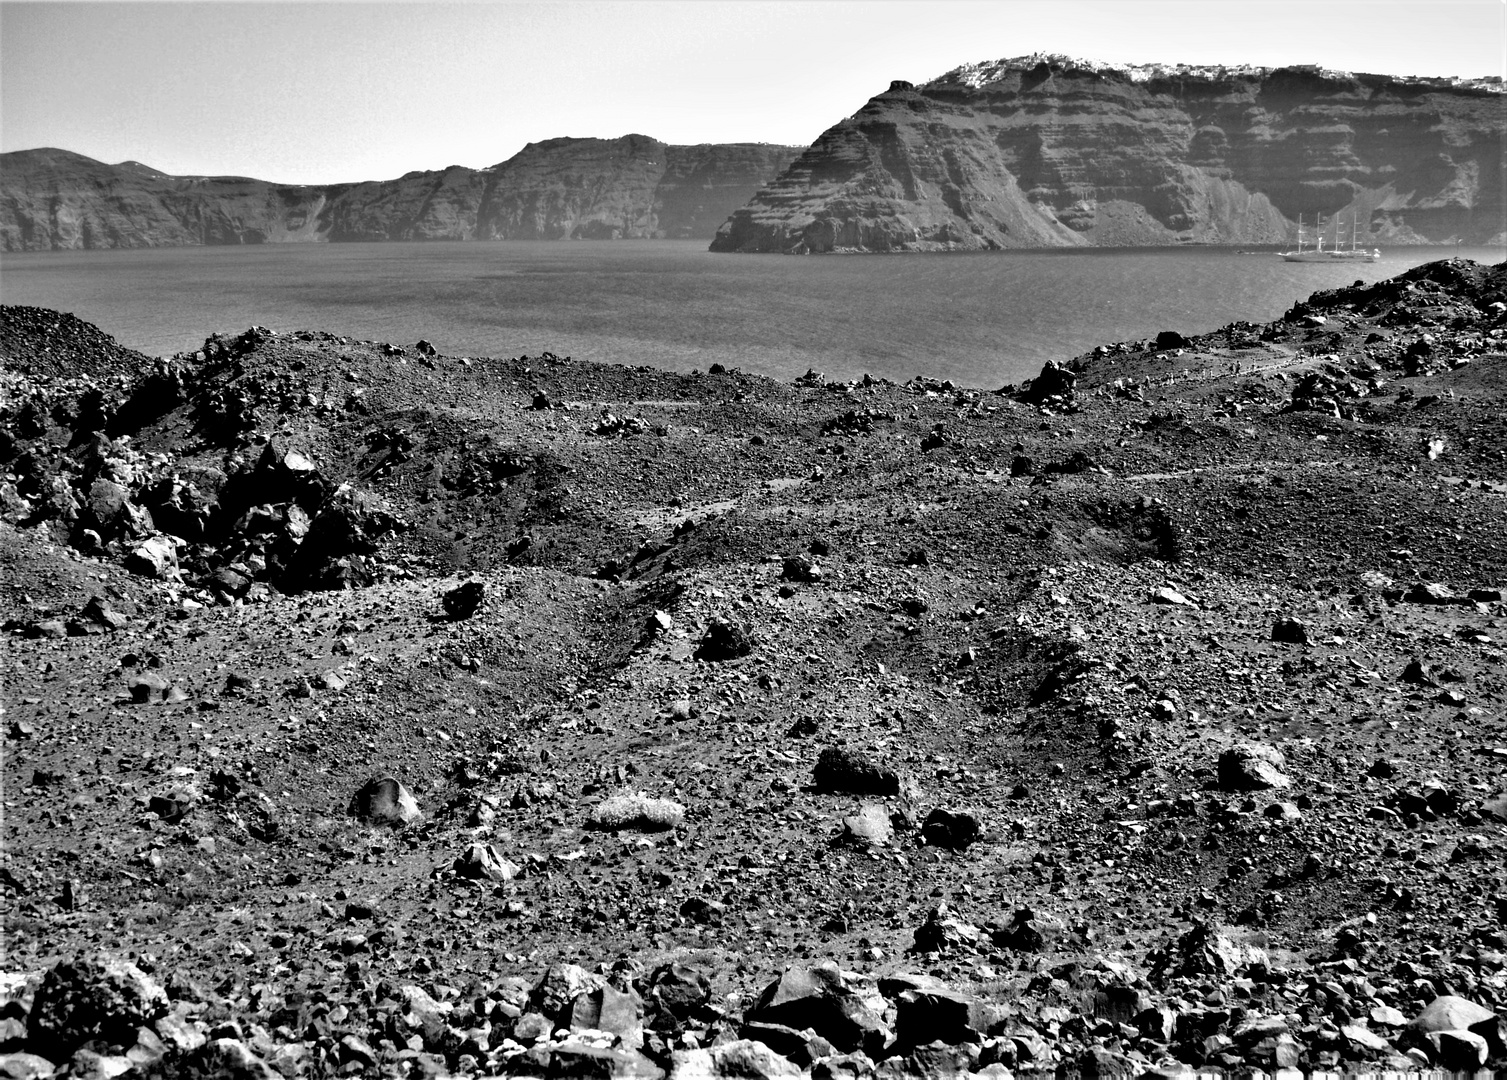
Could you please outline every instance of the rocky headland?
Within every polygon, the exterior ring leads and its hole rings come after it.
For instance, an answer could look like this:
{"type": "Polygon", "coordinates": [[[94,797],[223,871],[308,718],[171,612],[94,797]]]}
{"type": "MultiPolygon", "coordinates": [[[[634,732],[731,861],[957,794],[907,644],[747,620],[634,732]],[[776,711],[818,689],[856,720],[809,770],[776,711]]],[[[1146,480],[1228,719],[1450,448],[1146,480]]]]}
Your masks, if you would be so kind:
{"type": "Polygon", "coordinates": [[[1359,225],[1360,244],[1502,243],[1507,220],[1504,177],[1507,100],[1500,80],[1430,80],[1301,68],[1112,67],[1056,56],[1036,55],[962,67],[920,86],[898,82],[825,132],[785,173],[719,229],[711,250],[788,252],[985,250],[1017,247],[1291,243],[1301,214],[1311,230],[1317,215],[1359,225]]]}
{"type": "Polygon", "coordinates": [[[1194,1070],[1471,1070],[1507,1067],[1507,602],[1507,267],[1448,261],[1298,301],[1280,320],[1106,344],[1019,385],[977,390],[929,380],[779,383],[719,367],[686,375],[543,355],[497,359],[257,326],[172,358],[143,358],[73,316],[27,307],[0,311],[0,582],[6,638],[0,1074],[11,1077],[226,1076],[844,1077],[1189,1074],[1194,1070]]]}
{"type": "Polygon", "coordinates": [[[639,134],[612,140],[564,138],[531,144],[505,162],[480,170],[455,166],[439,171],[410,173],[396,180],[314,186],[283,185],[242,177],[176,177],[135,162],[110,165],[65,150],[45,149],[0,154],[0,251],[23,251],[331,241],[520,239],[709,238],[726,218],[787,166],[802,148],[762,144],[668,145],[639,134]]]}

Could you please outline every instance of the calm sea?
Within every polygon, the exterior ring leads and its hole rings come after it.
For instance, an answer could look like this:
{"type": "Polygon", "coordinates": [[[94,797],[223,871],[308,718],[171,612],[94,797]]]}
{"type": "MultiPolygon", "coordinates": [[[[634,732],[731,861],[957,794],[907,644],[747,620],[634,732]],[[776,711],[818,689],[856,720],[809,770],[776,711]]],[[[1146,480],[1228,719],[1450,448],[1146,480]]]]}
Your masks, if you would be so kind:
{"type": "Polygon", "coordinates": [[[501,356],[549,350],[582,359],[688,370],[718,362],[787,380],[812,368],[843,380],[867,373],[904,380],[919,373],[987,388],[1031,376],[1046,359],[1066,359],[1101,343],[1146,337],[1165,329],[1201,333],[1237,319],[1266,322],[1314,290],[1385,278],[1418,264],[1456,254],[1494,263],[1507,257],[1503,248],[1397,248],[1372,265],[1287,264],[1271,253],[1246,255],[1227,249],[1059,250],[947,255],[786,257],[710,254],[700,240],[300,245],[15,254],[0,259],[0,292],[5,302],[69,310],[144,352],[159,355],[198,347],[211,331],[238,332],[255,323],[279,330],[311,329],[406,344],[425,337],[447,354],[501,356]]]}

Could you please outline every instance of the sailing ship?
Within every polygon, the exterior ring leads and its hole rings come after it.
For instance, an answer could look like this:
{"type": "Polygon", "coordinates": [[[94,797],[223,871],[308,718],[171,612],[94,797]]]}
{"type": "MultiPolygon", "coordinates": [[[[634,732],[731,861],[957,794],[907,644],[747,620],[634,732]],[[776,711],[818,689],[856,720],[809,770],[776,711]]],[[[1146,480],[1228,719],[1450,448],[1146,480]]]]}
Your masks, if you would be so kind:
{"type": "Polygon", "coordinates": [[[1376,262],[1382,253],[1376,248],[1362,249],[1358,247],[1358,219],[1352,214],[1351,246],[1347,249],[1342,244],[1338,214],[1333,220],[1335,234],[1332,247],[1325,250],[1321,215],[1317,219],[1315,227],[1315,247],[1306,249],[1302,215],[1300,214],[1298,225],[1298,245],[1296,250],[1281,253],[1282,258],[1289,262],[1376,262]]]}

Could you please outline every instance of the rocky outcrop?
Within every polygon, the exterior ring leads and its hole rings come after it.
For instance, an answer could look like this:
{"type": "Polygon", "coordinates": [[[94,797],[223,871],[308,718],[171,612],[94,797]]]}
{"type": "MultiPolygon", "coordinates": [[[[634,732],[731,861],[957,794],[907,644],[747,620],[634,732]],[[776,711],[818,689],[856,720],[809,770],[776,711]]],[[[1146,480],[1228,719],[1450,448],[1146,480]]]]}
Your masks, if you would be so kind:
{"type": "Polygon", "coordinates": [[[717,226],[793,160],[801,148],[758,144],[671,146],[639,134],[616,139],[557,139],[529,145],[508,161],[478,171],[456,165],[440,171],[413,172],[391,181],[313,186],[282,185],[241,177],[176,177],[134,162],[110,165],[60,149],[39,149],[0,155],[0,250],[13,251],[337,241],[608,238],[711,238],[717,226]]]}
{"type": "Polygon", "coordinates": [[[1304,68],[1113,68],[1052,56],[1033,56],[960,68],[919,87],[900,81],[824,133],[788,170],[722,225],[711,250],[792,252],[968,250],[1022,247],[1290,243],[1299,214],[1360,222],[1360,243],[1500,243],[1504,237],[1504,101],[1501,82],[1405,79],[1304,68]]]}
{"type": "Polygon", "coordinates": [[[788,165],[799,154],[799,148],[752,144],[671,146],[638,134],[614,140],[556,139],[530,145],[513,158],[495,168],[495,176],[478,216],[477,237],[493,239],[630,238],[658,237],[691,238],[710,237],[725,218],[788,165]]]}

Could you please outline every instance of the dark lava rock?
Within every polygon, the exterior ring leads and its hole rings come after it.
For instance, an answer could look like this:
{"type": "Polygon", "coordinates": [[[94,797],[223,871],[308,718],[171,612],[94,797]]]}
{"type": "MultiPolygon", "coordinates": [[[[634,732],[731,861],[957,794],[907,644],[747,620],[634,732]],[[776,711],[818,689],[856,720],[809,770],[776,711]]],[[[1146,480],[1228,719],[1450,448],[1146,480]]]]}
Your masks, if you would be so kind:
{"type": "Polygon", "coordinates": [[[1190,343],[1185,337],[1176,331],[1164,330],[1158,334],[1155,340],[1155,349],[1160,350],[1168,350],[1189,347],[1190,343]]]}
{"type": "Polygon", "coordinates": [[[814,769],[813,780],[819,792],[876,795],[897,795],[900,789],[899,777],[895,770],[872,761],[855,751],[839,747],[829,747],[821,751],[814,769]]]}
{"type": "Polygon", "coordinates": [[[782,571],[782,578],[787,581],[810,583],[822,581],[822,570],[809,558],[797,555],[784,559],[782,571]]]}
{"type": "Polygon", "coordinates": [[[656,969],[649,977],[645,999],[652,1018],[651,1025],[657,1028],[672,1027],[691,1019],[705,1010],[711,1000],[711,984],[706,975],[695,969],[677,962],[671,962],[656,969]]]}
{"type": "Polygon", "coordinates": [[[1040,914],[1027,906],[1022,906],[1013,912],[1010,923],[991,932],[991,938],[996,945],[1020,952],[1039,952],[1063,934],[1064,927],[1060,920],[1040,914]]]}
{"type": "Polygon", "coordinates": [[[480,609],[485,597],[485,585],[477,581],[467,581],[445,592],[442,597],[442,604],[447,615],[454,620],[463,620],[471,617],[480,609]]]}
{"type": "Polygon", "coordinates": [[[978,819],[971,813],[961,811],[955,812],[939,807],[929,813],[922,826],[922,836],[926,843],[935,847],[942,847],[954,850],[963,850],[979,838],[981,830],[978,819]]]}
{"type": "Polygon", "coordinates": [[[1286,617],[1274,621],[1271,632],[1271,641],[1293,644],[1308,644],[1310,640],[1308,626],[1298,618],[1286,617]]]}
{"type": "Polygon", "coordinates": [[[751,634],[745,626],[720,619],[712,619],[694,654],[695,659],[714,662],[729,661],[747,655],[752,651],[754,642],[751,634]]]}
{"type": "Polygon", "coordinates": [[[903,990],[896,999],[896,1036],[900,1046],[915,1047],[939,1041],[947,1045],[978,1040],[978,1034],[972,1025],[973,1001],[965,995],[943,988],[903,990]]]}
{"type": "Polygon", "coordinates": [[[948,904],[942,902],[931,908],[922,924],[913,933],[912,951],[943,953],[960,948],[974,948],[983,940],[983,933],[978,927],[959,918],[948,904]]]}
{"type": "Polygon", "coordinates": [[[133,964],[101,953],[62,961],[45,974],[28,1016],[28,1029],[33,1049],[54,1061],[67,1060],[79,1046],[97,1041],[113,1046],[133,1046],[137,1039],[137,1031],[168,1012],[170,1002],[164,989],[133,964]]]}
{"type": "Polygon", "coordinates": [[[840,970],[834,962],[810,967],[792,966],[766,988],[744,1018],[749,1022],[781,1025],[799,1031],[809,1028],[840,1050],[847,1052],[862,1049],[873,1055],[887,1041],[888,1033],[883,1024],[884,998],[862,978],[840,970]]]}
{"type": "Polygon", "coordinates": [[[1018,395],[1029,403],[1040,405],[1062,403],[1069,403],[1073,398],[1077,375],[1068,368],[1053,361],[1048,361],[1038,376],[1030,382],[1027,388],[1018,395]]]}

